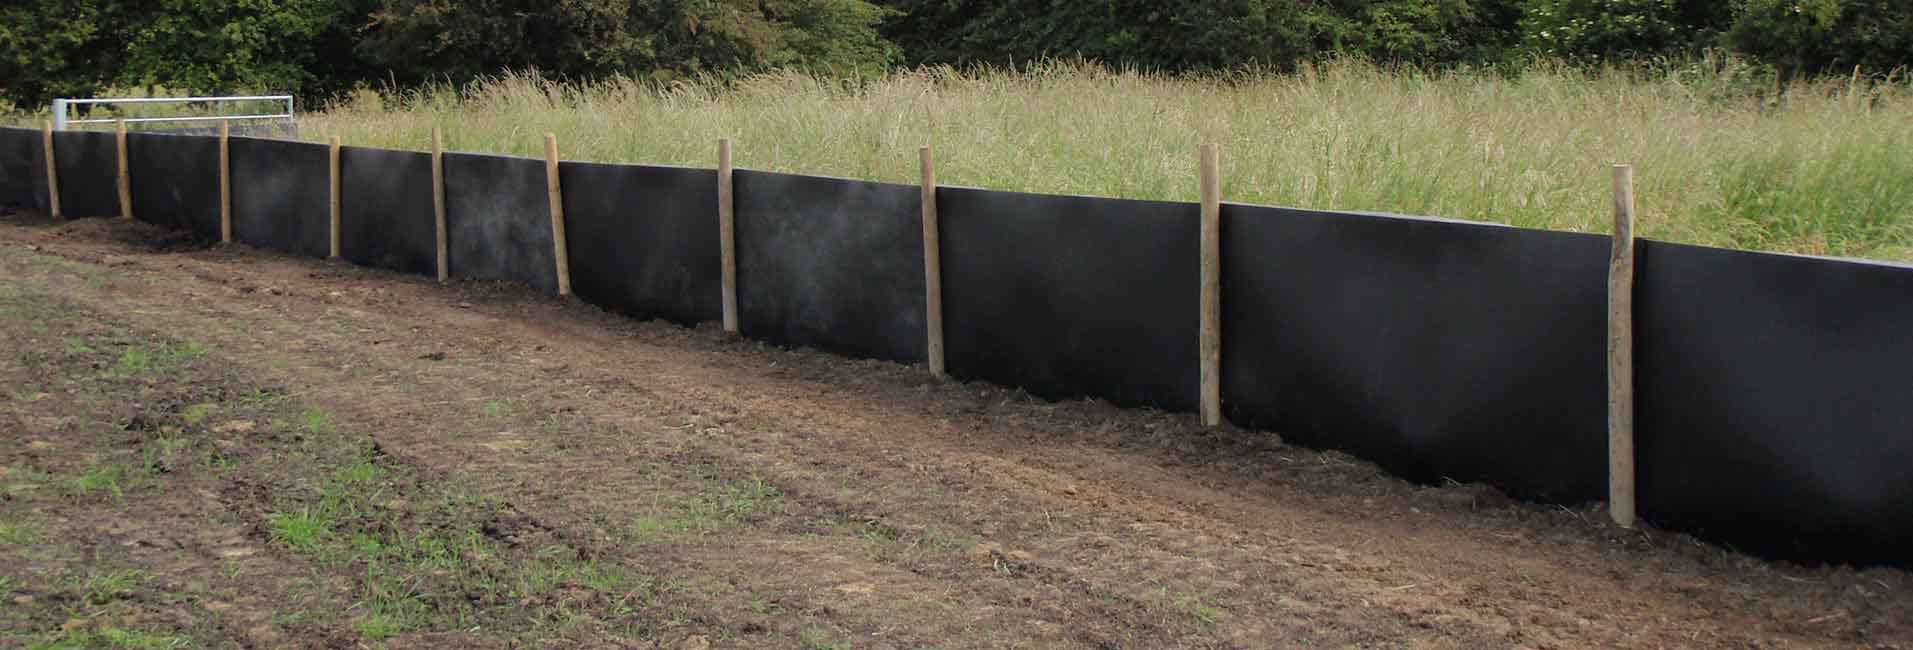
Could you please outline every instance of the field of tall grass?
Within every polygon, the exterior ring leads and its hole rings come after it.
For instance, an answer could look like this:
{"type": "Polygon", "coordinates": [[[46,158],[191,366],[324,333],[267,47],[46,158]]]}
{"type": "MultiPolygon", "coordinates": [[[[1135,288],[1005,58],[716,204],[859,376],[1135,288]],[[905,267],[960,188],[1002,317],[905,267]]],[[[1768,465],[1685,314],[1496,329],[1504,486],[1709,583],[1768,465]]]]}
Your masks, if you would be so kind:
{"type": "Polygon", "coordinates": [[[1226,201],[1444,216],[1550,229],[1606,232],[1610,221],[1609,163],[1635,165],[1642,235],[1669,240],[1739,248],[1894,259],[1913,259],[1913,86],[1904,78],[1827,80],[1749,93],[1729,65],[1646,77],[1629,72],[1541,68],[1512,79],[1491,74],[1402,72],[1359,62],[1334,62],[1289,75],[1247,74],[1191,80],[1061,63],[1024,72],[918,70],[856,85],[793,74],[765,75],[730,83],[682,83],[664,88],[627,79],[571,86],[528,75],[509,75],[470,85],[382,95],[369,92],[304,118],[301,136],[317,140],[336,134],[352,145],[425,149],[433,126],[444,128],[449,149],[542,156],[542,133],[556,132],[565,159],[714,166],[718,138],[732,137],[741,167],[910,183],[917,179],[917,146],[933,145],[943,183],[1008,190],[1181,200],[1197,198],[1195,150],[1202,141],[1223,144],[1226,201]]]}

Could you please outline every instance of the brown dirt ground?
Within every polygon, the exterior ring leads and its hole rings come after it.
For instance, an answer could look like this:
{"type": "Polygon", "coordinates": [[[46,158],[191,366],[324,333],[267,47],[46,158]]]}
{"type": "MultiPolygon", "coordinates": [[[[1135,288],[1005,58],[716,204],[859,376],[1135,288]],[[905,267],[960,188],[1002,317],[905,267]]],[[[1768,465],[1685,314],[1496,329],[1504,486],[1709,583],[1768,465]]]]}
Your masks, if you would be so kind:
{"type": "Polygon", "coordinates": [[[1273,433],[1201,428],[1192,416],[1119,409],[1095,401],[1045,402],[999,387],[932,380],[923,369],[771,348],[708,330],[638,322],[510,286],[429,280],[234,247],[195,248],[141,225],[106,219],[57,223],[16,215],[0,218],[0,462],[0,524],[38,532],[0,537],[8,613],[0,616],[0,647],[27,647],[139,629],[212,647],[1395,648],[1913,648],[1913,582],[1905,571],[1767,563],[1667,532],[1617,530],[1596,506],[1574,509],[1514,502],[1476,485],[1410,485],[1348,456],[1287,447],[1273,433]],[[353,513],[330,525],[330,557],[275,533],[284,516],[323,507],[353,513]],[[466,540],[437,563],[351,549],[433,535],[466,540]],[[144,469],[117,497],[79,489],[72,478],[117,457],[144,469]],[[124,372],[126,349],[155,350],[147,374],[124,372]],[[357,458],[379,469],[368,483],[340,477],[357,458]],[[111,571],[133,571],[135,586],[114,587],[111,571]]]}

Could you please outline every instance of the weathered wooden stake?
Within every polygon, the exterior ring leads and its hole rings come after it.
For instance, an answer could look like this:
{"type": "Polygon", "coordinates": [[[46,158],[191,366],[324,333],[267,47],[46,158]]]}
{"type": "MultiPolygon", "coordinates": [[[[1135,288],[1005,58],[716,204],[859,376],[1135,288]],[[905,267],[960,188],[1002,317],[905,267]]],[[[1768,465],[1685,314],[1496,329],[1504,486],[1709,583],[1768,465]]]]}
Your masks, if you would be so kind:
{"type": "Polygon", "coordinates": [[[122,218],[131,219],[133,215],[133,211],[130,186],[130,164],[128,142],[128,133],[125,119],[116,120],[116,145],[118,164],[117,186],[122,218]]]}
{"type": "Polygon", "coordinates": [[[1203,144],[1199,150],[1201,208],[1200,213],[1200,318],[1199,341],[1200,367],[1200,413],[1204,426],[1217,426],[1221,423],[1220,383],[1220,212],[1219,147],[1215,144],[1203,144]]]}
{"type": "Polygon", "coordinates": [[[1634,390],[1632,324],[1632,303],[1634,283],[1634,211],[1633,169],[1628,165],[1614,165],[1613,170],[1614,222],[1608,284],[1609,511],[1613,521],[1624,528],[1634,528],[1636,519],[1634,436],[1634,390]]]}
{"type": "Polygon", "coordinates": [[[336,259],[342,256],[341,190],[341,137],[334,136],[329,139],[329,209],[330,257],[336,259]]]}
{"type": "Polygon", "coordinates": [[[53,128],[50,121],[43,126],[43,144],[47,178],[48,194],[49,216],[56,219],[62,217],[57,167],[54,146],[53,128]]]}
{"type": "Polygon", "coordinates": [[[446,207],[444,182],[442,130],[435,126],[432,132],[432,157],[431,155],[433,201],[435,224],[437,278],[439,282],[445,282],[449,279],[446,207]]]}
{"type": "Polygon", "coordinates": [[[546,162],[546,172],[558,290],[560,296],[571,295],[571,285],[569,273],[568,244],[566,238],[565,218],[563,209],[557,141],[554,133],[546,133],[545,138],[546,162]]]}
{"type": "Polygon", "coordinates": [[[220,126],[219,141],[219,169],[221,243],[232,243],[231,185],[230,180],[230,122],[222,119],[220,126]]]}
{"type": "Polygon", "coordinates": [[[926,286],[926,321],[928,365],[933,376],[941,377],[946,374],[939,233],[937,202],[937,186],[931,146],[925,145],[920,148],[921,188],[921,212],[924,266],[926,286]]]}
{"type": "Polygon", "coordinates": [[[719,140],[718,212],[720,221],[722,290],[722,319],[724,332],[735,334],[739,332],[736,280],[737,280],[734,215],[732,143],[729,138],[719,140]]]}

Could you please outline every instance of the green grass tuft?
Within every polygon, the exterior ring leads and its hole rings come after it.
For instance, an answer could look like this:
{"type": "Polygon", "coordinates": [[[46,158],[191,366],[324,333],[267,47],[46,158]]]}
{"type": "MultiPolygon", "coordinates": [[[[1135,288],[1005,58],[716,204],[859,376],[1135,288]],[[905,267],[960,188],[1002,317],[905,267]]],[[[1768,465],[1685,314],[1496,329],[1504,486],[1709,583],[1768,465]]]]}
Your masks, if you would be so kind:
{"type": "Polygon", "coordinates": [[[348,465],[338,470],[334,476],[334,480],[340,484],[349,485],[369,484],[375,481],[384,473],[376,464],[370,456],[361,456],[348,465]]]}
{"type": "Polygon", "coordinates": [[[114,369],[117,374],[128,375],[147,371],[152,365],[151,355],[144,350],[137,348],[128,348],[122,352],[118,358],[114,369]]]}
{"type": "Polygon", "coordinates": [[[181,414],[182,420],[188,424],[198,424],[204,422],[210,415],[215,405],[207,404],[194,404],[186,408],[181,414]]]}
{"type": "Polygon", "coordinates": [[[322,508],[306,507],[293,511],[268,514],[269,534],[272,540],[302,554],[321,555],[325,545],[334,538],[336,521],[333,515],[322,508]]]}
{"type": "Polygon", "coordinates": [[[306,433],[314,435],[328,435],[336,432],[336,425],[331,415],[322,409],[310,409],[301,413],[299,417],[299,425],[306,433]]]}
{"type": "Polygon", "coordinates": [[[84,602],[95,605],[101,605],[130,596],[133,591],[145,577],[145,572],[134,569],[121,570],[90,574],[81,585],[84,602]]]}
{"type": "Polygon", "coordinates": [[[27,650],[169,650],[195,647],[191,640],[182,636],[157,632],[110,627],[97,629],[81,629],[61,632],[29,642],[26,646],[27,650]]]}
{"type": "Polygon", "coordinates": [[[13,546],[26,547],[31,546],[38,540],[38,525],[32,522],[15,520],[0,520],[0,546],[13,546]]]}
{"type": "Polygon", "coordinates": [[[124,490],[133,486],[146,472],[123,463],[96,463],[67,479],[67,486],[70,491],[80,496],[86,496],[99,492],[107,492],[117,498],[123,496],[124,490]]]}

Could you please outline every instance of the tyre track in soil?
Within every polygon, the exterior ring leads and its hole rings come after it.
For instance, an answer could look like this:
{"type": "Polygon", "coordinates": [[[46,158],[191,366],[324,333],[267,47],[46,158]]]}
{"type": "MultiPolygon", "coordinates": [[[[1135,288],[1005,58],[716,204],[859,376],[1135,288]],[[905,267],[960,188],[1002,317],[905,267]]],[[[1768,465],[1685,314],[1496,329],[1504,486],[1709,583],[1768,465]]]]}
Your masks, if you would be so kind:
{"type": "MultiPolygon", "coordinates": [[[[1041,403],[996,388],[931,381],[919,369],[777,350],[660,324],[627,322],[587,306],[484,285],[439,286],[399,276],[233,248],[170,254],[133,243],[152,234],[124,223],[0,227],[0,241],[109,267],[148,282],[81,291],[76,299],[166,323],[256,361],[370,432],[387,448],[438,469],[467,473],[551,526],[619,555],[611,527],[640,508],[645,489],[628,469],[693,454],[733,473],[761,474],[784,493],[789,512],[774,535],[752,530],[728,542],[681,545],[641,554],[767,597],[868,644],[1060,647],[1266,647],[1287,645],[1453,647],[1912,647],[1906,575],[1892,570],[1807,569],[1750,560],[1664,533],[1629,533],[1600,526],[1598,509],[1564,510],[1508,502],[1472,486],[1420,489],[1341,456],[1282,447],[1267,434],[1201,431],[1190,417],[1121,410],[1090,402],[1041,403]],[[899,560],[869,553],[851,536],[796,535],[807,518],[854,520],[902,540],[949,528],[981,541],[968,549],[899,560]],[[557,441],[530,434],[471,436],[477,403],[502,396],[531,414],[593,422],[606,430],[557,441]]],[[[722,630],[744,616],[720,610],[699,624],[722,630]]]]}

